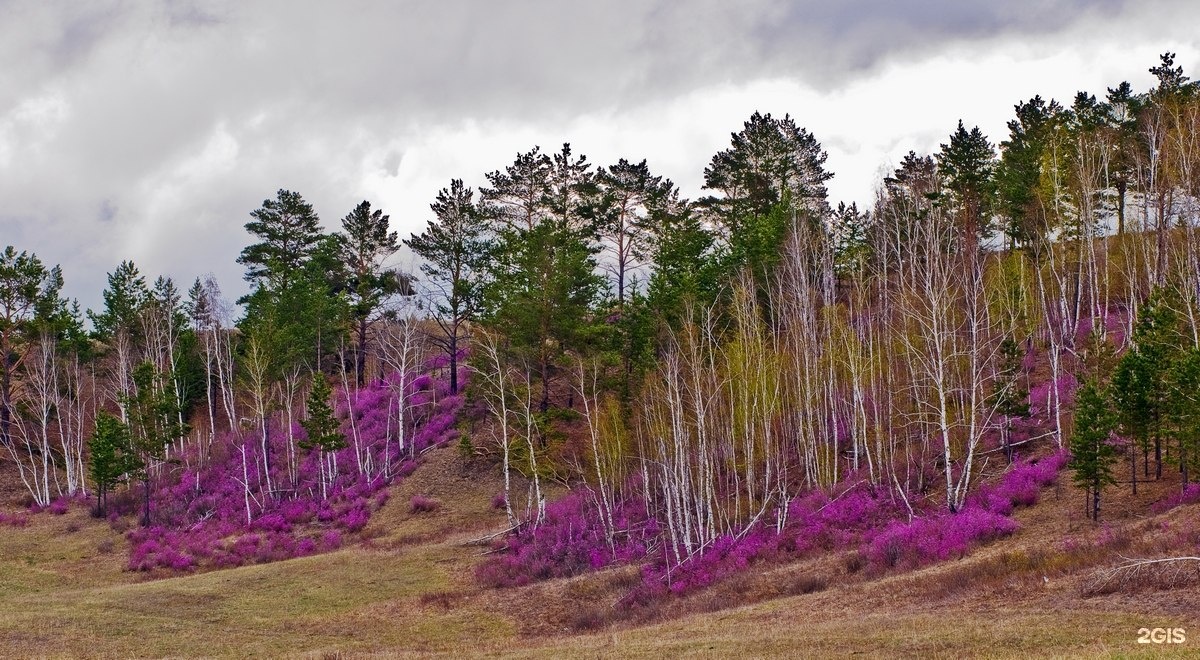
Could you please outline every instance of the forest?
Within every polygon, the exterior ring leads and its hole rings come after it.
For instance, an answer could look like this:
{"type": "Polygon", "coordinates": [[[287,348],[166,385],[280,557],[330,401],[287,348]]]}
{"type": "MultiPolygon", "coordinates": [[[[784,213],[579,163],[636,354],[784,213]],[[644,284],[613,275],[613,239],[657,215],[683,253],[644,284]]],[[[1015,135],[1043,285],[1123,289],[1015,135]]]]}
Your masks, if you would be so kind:
{"type": "MultiPolygon", "coordinates": [[[[446,503],[423,495],[388,505],[393,487],[416,474],[437,447],[484,469],[501,484],[489,505],[505,522],[485,536],[472,578],[484,587],[504,589],[621,566],[637,567],[618,603],[634,613],[709,587],[749,569],[844,550],[850,572],[886,574],[955,559],[1018,530],[1013,515],[1061,477],[1087,497],[1066,504],[1101,530],[1112,496],[1170,483],[1155,511],[1200,501],[1200,111],[1200,89],[1167,52],[1150,70],[1157,82],[1142,92],[1125,82],[1063,102],[1036,97],[1018,103],[999,142],[960,120],[934,154],[909,153],[880,184],[870,209],[829,200],[825,151],[797,117],[754,112],[703,168],[705,196],[690,200],[643,159],[595,165],[568,143],[550,152],[535,146],[471,185],[454,178],[434,198],[424,230],[403,239],[368,200],[349,210],[332,231],[300,193],[282,188],[249,213],[249,243],[237,257],[251,292],[229,301],[211,275],[182,284],[121,261],[108,276],[101,309],[87,311],[61,294],[68,272],[12,245],[0,252],[0,458],[19,479],[25,511],[0,513],[14,533],[34,517],[80,508],[122,532],[130,550],[124,570],[159,577],[316,555],[356,541],[372,516],[387,506],[432,513],[446,503]],[[415,273],[391,266],[406,248],[419,258],[415,273]]],[[[1168,554],[1195,555],[1200,532],[1193,527],[1168,554]]]]}

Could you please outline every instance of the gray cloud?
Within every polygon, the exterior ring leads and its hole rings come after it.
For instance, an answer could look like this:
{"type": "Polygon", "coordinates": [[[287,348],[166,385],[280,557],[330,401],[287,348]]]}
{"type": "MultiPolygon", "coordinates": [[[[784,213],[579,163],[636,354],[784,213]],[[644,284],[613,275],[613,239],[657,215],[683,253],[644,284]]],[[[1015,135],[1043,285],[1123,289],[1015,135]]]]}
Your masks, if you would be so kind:
{"type": "MultiPolygon", "coordinates": [[[[83,3],[0,0],[0,245],[12,243],[65,266],[69,292],[96,306],[106,270],[131,257],[151,276],[163,271],[185,280],[212,270],[233,294],[241,289],[235,257],[247,238],[241,228],[249,212],[280,187],[296,189],[314,202],[329,227],[369,192],[364,176],[396,177],[422,137],[474,121],[493,126],[557,126],[583,113],[618,115],[710,87],[765,78],[789,78],[831,93],[885,65],[994,40],[1035,40],[1083,24],[1129,23],[1134,10],[1120,0],[926,1],[789,2],[774,0],[563,2],[551,0],[500,2],[190,2],[182,0],[138,3],[99,0],[83,3]]],[[[392,215],[401,230],[418,227],[424,219],[392,215]]],[[[456,175],[470,178],[505,164],[500,160],[456,175]]],[[[737,125],[710,127],[713,135],[724,136],[737,125]]]]}

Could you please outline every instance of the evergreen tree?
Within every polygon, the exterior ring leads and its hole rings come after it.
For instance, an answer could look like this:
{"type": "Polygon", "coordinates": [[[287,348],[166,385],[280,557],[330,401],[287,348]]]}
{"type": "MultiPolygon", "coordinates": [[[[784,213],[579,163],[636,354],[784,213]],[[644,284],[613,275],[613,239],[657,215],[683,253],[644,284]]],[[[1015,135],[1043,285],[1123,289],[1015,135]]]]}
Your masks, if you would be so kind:
{"type": "Polygon", "coordinates": [[[849,205],[840,202],[833,212],[830,228],[835,272],[839,277],[847,277],[862,270],[866,265],[871,248],[868,238],[868,230],[871,219],[869,212],[860,212],[855,202],[849,205]]]}
{"type": "Polygon", "coordinates": [[[989,237],[994,229],[989,221],[994,193],[993,177],[996,158],[994,148],[979,128],[974,126],[969,132],[960,120],[948,143],[943,143],[937,158],[938,168],[946,183],[946,187],[952,194],[959,221],[959,233],[963,248],[969,258],[974,259],[978,252],[981,239],[989,237]]]}
{"type": "Polygon", "coordinates": [[[932,156],[919,156],[911,150],[890,176],[884,178],[881,194],[876,204],[872,229],[872,243],[888,248],[885,253],[874,255],[878,259],[885,259],[890,263],[909,257],[905,247],[911,245],[911,228],[925,222],[940,204],[943,197],[942,186],[936,162],[932,156]]]}
{"type": "Polygon", "coordinates": [[[1029,391],[1020,381],[1020,372],[1023,355],[1019,343],[1011,337],[1005,337],[1000,344],[997,359],[998,364],[993,384],[992,400],[997,414],[1001,416],[1002,430],[1002,445],[1009,463],[1013,462],[1013,452],[1010,440],[1012,419],[1026,417],[1031,413],[1028,401],[1029,391]]]}
{"type": "Polygon", "coordinates": [[[1137,158],[1140,147],[1137,126],[1137,118],[1141,111],[1141,100],[1132,90],[1131,84],[1123,82],[1114,88],[1107,88],[1105,108],[1107,112],[1104,131],[1109,152],[1109,174],[1116,193],[1117,231],[1118,235],[1124,235],[1126,227],[1125,209],[1127,190],[1136,177],[1137,158]]]}
{"type": "Polygon", "coordinates": [[[623,307],[627,298],[626,289],[631,272],[648,258],[649,226],[656,211],[671,198],[675,187],[671,181],[652,175],[644,159],[638,163],[632,163],[622,158],[616,164],[599,170],[597,174],[600,195],[596,212],[605,250],[611,253],[614,262],[609,267],[615,281],[618,307],[623,307]]]}
{"type": "Polygon", "coordinates": [[[297,443],[301,448],[307,450],[317,449],[327,453],[339,450],[347,446],[344,435],[340,431],[340,425],[329,402],[332,395],[331,388],[324,376],[318,373],[313,376],[313,382],[307,401],[307,418],[300,423],[305,430],[307,437],[297,443]]]}
{"type": "Polygon", "coordinates": [[[141,328],[140,319],[141,313],[151,296],[144,277],[133,262],[127,260],[121,262],[115,270],[107,275],[107,287],[102,293],[104,308],[100,313],[89,312],[96,335],[101,341],[110,342],[119,334],[127,333],[131,341],[140,342],[141,328]]]}
{"type": "Polygon", "coordinates": [[[538,149],[522,155],[504,171],[486,175],[492,187],[483,190],[483,211],[494,222],[488,258],[488,282],[482,292],[482,319],[494,327],[505,329],[511,348],[536,369],[541,386],[539,408],[543,413],[550,407],[551,383],[561,371],[561,360],[567,351],[585,352],[593,342],[599,326],[591,314],[603,288],[603,279],[596,274],[595,222],[589,206],[593,198],[592,178],[585,157],[574,158],[568,144],[552,158],[540,154],[538,149]]]}
{"type": "Polygon", "coordinates": [[[125,466],[131,477],[142,482],[144,495],[143,526],[150,526],[150,483],[154,469],[165,459],[165,450],[168,445],[188,432],[188,426],[180,421],[179,406],[172,389],[166,383],[169,375],[158,371],[151,362],[143,361],[133,370],[133,392],[124,400],[128,412],[130,439],[130,459],[125,466]]]}
{"type": "Polygon", "coordinates": [[[647,306],[673,326],[681,317],[688,302],[703,306],[710,305],[716,298],[721,273],[715,245],[715,238],[690,203],[673,194],[667,203],[655,212],[649,225],[648,247],[654,270],[649,279],[647,294],[647,306]]]}
{"type": "MultiPolygon", "coordinates": [[[[1162,442],[1167,430],[1171,401],[1175,394],[1167,377],[1171,367],[1180,358],[1183,341],[1179,317],[1173,306],[1178,303],[1168,290],[1156,290],[1143,305],[1136,322],[1132,338],[1133,345],[1118,362],[1112,381],[1112,392],[1123,433],[1133,439],[1143,452],[1143,473],[1149,478],[1149,451],[1153,446],[1155,458],[1155,479],[1162,477],[1162,442]]],[[[1136,458],[1134,458],[1133,488],[1136,493],[1136,458]]]]}
{"type": "Polygon", "coordinates": [[[1001,143],[1002,155],[996,169],[995,181],[997,194],[997,205],[1008,221],[1004,231],[1015,245],[1025,244],[1042,239],[1047,231],[1038,198],[1038,190],[1042,176],[1042,159],[1048,136],[1062,108],[1056,101],[1045,102],[1039,95],[1015,106],[1016,118],[1008,122],[1009,138],[1001,143]]]}
{"type": "Polygon", "coordinates": [[[429,221],[425,231],[406,240],[405,244],[425,261],[420,267],[433,298],[434,319],[441,333],[435,340],[446,352],[450,359],[450,389],[452,394],[458,392],[458,356],[466,325],[476,314],[482,285],[488,223],[474,202],[472,189],[464,186],[462,179],[453,179],[449,188],[442,188],[430,206],[436,219],[429,221]]]}
{"type": "Polygon", "coordinates": [[[746,220],[770,214],[781,203],[787,204],[785,215],[798,217],[820,226],[828,216],[829,208],[825,184],[833,175],[824,169],[827,155],[813,135],[805,129],[798,127],[789,115],[781,119],[755,112],[744,124],[742,131],[731,134],[731,147],[714,155],[704,173],[706,189],[719,191],[723,196],[703,199],[703,204],[714,212],[732,237],[738,233],[746,220]]]}
{"type": "Polygon", "coordinates": [[[264,200],[261,207],[250,214],[254,219],[245,224],[245,229],[261,241],[242,249],[236,262],[246,267],[245,279],[255,285],[279,291],[288,289],[292,279],[312,256],[323,239],[318,217],[312,206],[297,193],[280,188],[276,198],[264,200]]]}
{"type": "Polygon", "coordinates": [[[342,231],[339,235],[341,260],[347,266],[349,278],[347,289],[355,337],[355,370],[356,382],[359,387],[364,386],[369,324],[377,310],[388,296],[395,294],[407,295],[411,293],[408,278],[385,268],[383,263],[400,248],[397,233],[389,230],[389,217],[379,209],[372,211],[369,202],[364,201],[342,220],[342,231]]]}
{"type": "Polygon", "coordinates": [[[97,516],[102,517],[106,514],[107,498],[108,493],[123,477],[130,469],[131,441],[128,427],[117,418],[103,411],[96,416],[95,427],[88,445],[90,458],[90,471],[97,497],[97,516]]]}
{"type": "Polygon", "coordinates": [[[1200,349],[1192,348],[1173,361],[1169,371],[1169,381],[1172,394],[1168,399],[1168,413],[1178,452],[1178,462],[1184,487],[1188,485],[1193,469],[1200,464],[1200,349]]]}
{"type": "Polygon", "coordinates": [[[311,369],[325,368],[329,359],[337,354],[345,335],[348,313],[345,294],[350,277],[338,237],[322,233],[316,211],[297,193],[281,189],[274,200],[264,200],[262,207],[250,213],[253,219],[244,227],[261,241],[243,249],[237,262],[247,267],[245,279],[254,285],[252,292],[238,301],[246,304],[246,313],[239,326],[244,336],[256,338],[260,349],[269,357],[271,378],[275,379],[304,367],[311,369]]]}
{"type": "Polygon", "coordinates": [[[1106,485],[1115,484],[1112,468],[1117,456],[1116,451],[1109,441],[1116,422],[1107,393],[1092,380],[1088,379],[1082,384],[1077,392],[1074,429],[1070,442],[1072,456],[1068,465],[1073,472],[1073,481],[1090,495],[1089,514],[1093,521],[1099,520],[1102,488],[1106,485]]]}

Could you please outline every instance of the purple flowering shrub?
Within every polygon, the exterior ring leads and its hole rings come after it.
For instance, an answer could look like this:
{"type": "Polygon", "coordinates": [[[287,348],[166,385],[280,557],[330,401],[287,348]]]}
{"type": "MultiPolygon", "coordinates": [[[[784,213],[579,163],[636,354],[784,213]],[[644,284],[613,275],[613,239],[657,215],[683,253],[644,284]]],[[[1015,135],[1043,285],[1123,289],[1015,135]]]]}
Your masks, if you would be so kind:
{"type": "Polygon", "coordinates": [[[610,544],[598,509],[581,491],[574,491],[547,506],[544,518],[538,526],[527,525],[516,533],[498,541],[494,549],[505,551],[491,556],[477,567],[476,576],[483,584],[494,587],[519,586],[540,580],[570,576],[616,564],[637,561],[645,557],[650,543],[657,532],[656,524],[646,518],[644,502],[633,500],[618,504],[613,513],[613,527],[616,531],[610,544]]]}
{"type": "Polygon", "coordinates": [[[186,571],[204,567],[223,567],[268,562],[339,548],[345,536],[364,529],[372,513],[388,501],[387,487],[416,470],[423,449],[447,444],[457,436],[456,420],[464,399],[448,393],[448,378],[423,374],[393,375],[360,389],[335,391],[333,404],[348,445],[334,454],[332,463],[319,452],[304,452],[294,444],[306,434],[298,424],[288,430],[277,415],[267,426],[266,456],[258,430],[236,432],[217,439],[211,448],[190,447],[178,461],[185,467],[158,480],[153,497],[155,526],[128,531],[131,548],[128,569],[186,571]],[[396,410],[401,397],[407,403],[405,428],[400,428],[396,410]],[[269,481],[262,468],[265,461],[270,465],[269,481]]]}
{"type": "Polygon", "coordinates": [[[440,505],[438,500],[419,494],[415,494],[410,501],[410,513],[425,513],[435,511],[440,505]]]}
{"type": "Polygon", "coordinates": [[[637,499],[621,506],[618,527],[640,530],[623,536],[615,551],[607,546],[597,509],[576,491],[548,506],[546,519],[535,529],[526,528],[495,546],[506,553],[494,555],[477,568],[477,578],[489,586],[517,586],[538,580],[569,576],[618,563],[635,562],[649,557],[642,570],[642,584],[635,589],[630,602],[645,603],[660,597],[682,594],[701,589],[760,562],[806,556],[824,550],[857,550],[874,569],[911,568],[964,555],[976,546],[1013,533],[1019,525],[1008,517],[1016,507],[1035,504],[1041,487],[1052,484],[1069,459],[1065,450],[1037,460],[1018,461],[995,483],[981,486],[958,513],[941,512],[937,504],[907,494],[914,517],[898,493],[859,482],[831,495],[817,490],[791,500],[782,529],[774,523],[759,523],[738,533],[720,536],[707,546],[689,554],[654,540],[662,535],[655,521],[646,515],[644,502],[637,499]]]}
{"type": "Polygon", "coordinates": [[[1156,503],[1151,506],[1151,510],[1155,513],[1163,513],[1179,506],[1187,504],[1192,504],[1200,501],[1200,483],[1193,483],[1184,487],[1179,491],[1156,503]]]}
{"type": "Polygon", "coordinates": [[[969,498],[962,510],[955,513],[944,512],[924,517],[918,517],[909,522],[895,521],[865,539],[862,551],[870,563],[879,568],[903,567],[912,568],[965,555],[972,547],[1013,533],[1020,526],[1008,517],[1017,506],[1031,506],[1037,502],[1040,489],[1053,483],[1070,458],[1066,451],[1060,451],[1039,460],[1028,460],[1017,463],[1005,473],[997,484],[984,484],[969,498]]]}
{"type": "Polygon", "coordinates": [[[0,512],[0,525],[7,525],[13,527],[20,528],[25,527],[28,523],[28,516],[21,514],[5,514],[4,512],[0,512]]]}

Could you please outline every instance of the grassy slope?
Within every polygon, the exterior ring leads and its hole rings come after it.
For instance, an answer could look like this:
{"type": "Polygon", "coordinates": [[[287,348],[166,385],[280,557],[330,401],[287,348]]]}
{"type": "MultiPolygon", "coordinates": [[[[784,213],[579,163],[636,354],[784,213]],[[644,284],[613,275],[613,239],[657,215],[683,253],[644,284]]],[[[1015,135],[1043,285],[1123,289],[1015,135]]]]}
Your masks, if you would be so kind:
{"type": "MultiPolygon", "coordinates": [[[[430,462],[394,491],[392,501],[372,519],[364,541],[335,553],[258,566],[154,580],[123,571],[127,549],[120,534],[76,509],[64,516],[37,515],[26,528],[0,528],[0,656],[124,656],[133,655],[228,656],[356,653],[516,656],[843,656],[856,653],[929,657],[1018,656],[1160,656],[1165,652],[1200,654],[1200,623],[1195,615],[1200,589],[1187,579],[1170,589],[1145,589],[1084,597],[1082,590],[1114,555],[1085,547],[1072,555],[1051,550],[1065,534],[1096,534],[1067,503],[1080,500],[1068,485],[1046,491],[1041,505],[1018,513],[1023,530],[966,558],[908,574],[874,577],[849,572],[840,556],[757,570],[737,582],[714,587],[658,613],[651,621],[599,623],[600,632],[573,634],[582,612],[608,612],[631,571],[614,571],[505,591],[480,591],[470,576],[480,548],[463,543],[502,526],[503,517],[488,506],[498,482],[487,468],[466,466],[449,449],[433,452],[430,462]],[[1136,644],[1138,627],[1188,627],[1189,642],[1180,648],[1136,644]],[[787,596],[798,577],[818,575],[829,587],[815,593],[787,596]],[[418,491],[443,503],[435,513],[410,514],[407,501],[418,491]]],[[[1162,524],[1136,515],[1152,492],[1135,501],[1123,494],[1110,504],[1115,530],[1131,541],[1131,553],[1162,524]]],[[[1200,507],[1192,505],[1162,516],[1174,525],[1196,519],[1200,507]]]]}

